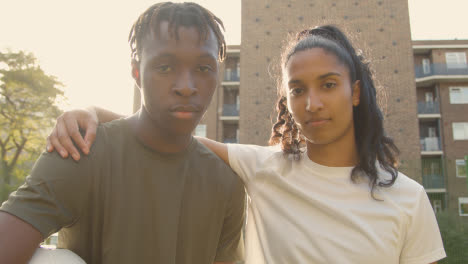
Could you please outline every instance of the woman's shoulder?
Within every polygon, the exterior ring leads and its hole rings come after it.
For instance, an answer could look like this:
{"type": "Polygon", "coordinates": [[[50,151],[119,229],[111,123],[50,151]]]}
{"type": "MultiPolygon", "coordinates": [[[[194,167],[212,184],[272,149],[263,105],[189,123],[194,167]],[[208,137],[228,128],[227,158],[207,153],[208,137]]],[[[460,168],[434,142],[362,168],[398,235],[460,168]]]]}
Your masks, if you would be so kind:
{"type": "MultiPolygon", "coordinates": [[[[398,171],[397,177],[395,181],[392,185],[388,186],[378,186],[378,193],[382,196],[382,200],[387,200],[393,203],[403,211],[409,212],[413,210],[416,205],[417,207],[421,200],[426,194],[423,186],[419,182],[403,173],[398,171]]],[[[385,170],[381,169],[379,175],[379,179],[391,179],[391,174],[385,170]]]]}

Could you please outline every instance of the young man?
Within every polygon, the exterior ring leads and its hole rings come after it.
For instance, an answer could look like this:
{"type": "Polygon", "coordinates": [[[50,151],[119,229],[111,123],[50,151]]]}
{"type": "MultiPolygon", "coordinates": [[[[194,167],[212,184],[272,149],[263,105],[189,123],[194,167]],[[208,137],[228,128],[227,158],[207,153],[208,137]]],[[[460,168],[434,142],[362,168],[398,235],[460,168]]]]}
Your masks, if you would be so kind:
{"type": "Polygon", "coordinates": [[[222,22],[210,12],[197,4],[158,3],[146,10],[132,27],[129,40],[132,51],[132,75],[142,94],[142,106],[139,112],[131,117],[110,122],[98,128],[95,143],[87,156],[77,163],[70,159],[63,159],[55,153],[45,153],[39,158],[26,182],[0,207],[0,263],[22,263],[27,262],[42,239],[61,229],[58,246],[74,251],[88,263],[204,263],[237,261],[243,258],[243,241],[241,233],[244,217],[244,188],[239,178],[216,156],[193,138],[191,134],[207,108],[218,82],[218,64],[225,58],[225,41],[220,29],[222,22]]]}

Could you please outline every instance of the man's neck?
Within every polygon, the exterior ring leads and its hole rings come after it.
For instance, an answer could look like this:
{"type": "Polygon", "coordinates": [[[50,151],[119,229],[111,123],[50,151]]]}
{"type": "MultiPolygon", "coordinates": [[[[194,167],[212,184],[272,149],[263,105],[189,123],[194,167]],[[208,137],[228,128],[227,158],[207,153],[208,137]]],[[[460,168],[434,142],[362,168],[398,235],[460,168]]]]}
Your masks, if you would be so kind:
{"type": "Polygon", "coordinates": [[[192,139],[192,134],[184,135],[175,135],[169,131],[163,129],[154,124],[154,122],[148,118],[145,114],[141,111],[129,118],[129,119],[133,132],[142,143],[148,147],[156,151],[163,153],[176,153],[184,151],[189,145],[192,139]]]}

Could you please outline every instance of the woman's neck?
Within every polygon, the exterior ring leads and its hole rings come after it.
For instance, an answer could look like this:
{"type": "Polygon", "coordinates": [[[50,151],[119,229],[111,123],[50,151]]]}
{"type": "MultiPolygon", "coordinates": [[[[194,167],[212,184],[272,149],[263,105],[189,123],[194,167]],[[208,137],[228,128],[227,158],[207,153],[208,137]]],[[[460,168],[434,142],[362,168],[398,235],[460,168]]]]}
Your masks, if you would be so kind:
{"type": "Polygon", "coordinates": [[[330,143],[321,144],[317,144],[306,140],[307,150],[307,155],[309,159],[318,164],[330,167],[351,167],[356,166],[359,160],[356,142],[354,137],[354,133],[349,133],[348,135],[344,136],[337,140],[330,143]]]}

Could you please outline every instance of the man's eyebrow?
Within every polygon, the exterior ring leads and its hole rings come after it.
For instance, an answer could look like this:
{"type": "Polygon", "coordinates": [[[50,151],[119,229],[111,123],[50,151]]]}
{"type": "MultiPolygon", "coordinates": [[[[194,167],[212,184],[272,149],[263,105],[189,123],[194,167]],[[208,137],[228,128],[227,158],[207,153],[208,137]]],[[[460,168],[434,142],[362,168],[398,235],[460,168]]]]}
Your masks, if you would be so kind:
{"type": "Polygon", "coordinates": [[[215,60],[217,60],[217,59],[213,54],[209,53],[205,53],[201,55],[197,58],[204,59],[202,58],[207,58],[215,60]]]}
{"type": "Polygon", "coordinates": [[[318,79],[324,79],[331,76],[340,76],[342,75],[336,72],[330,72],[319,76],[318,79]]]}
{"type": "Polygon", "coordinates": [[[173,54],[167,53],[164,53],[160,54],[152,58],[152,60],[167,59],[171,59],[175,58],[175,55],[173,54]]]}

